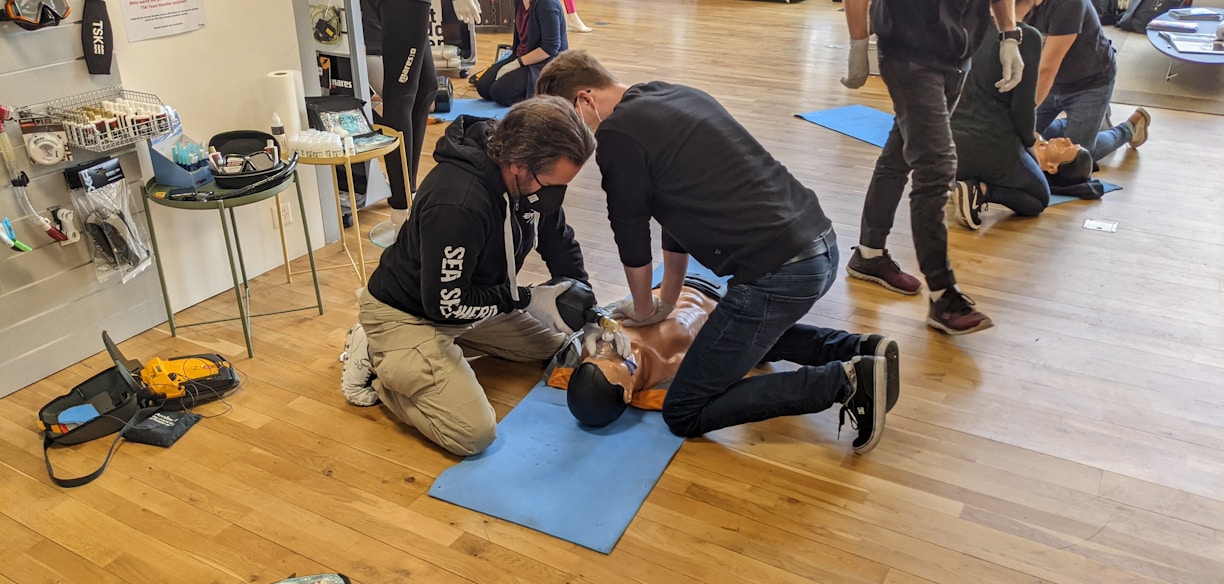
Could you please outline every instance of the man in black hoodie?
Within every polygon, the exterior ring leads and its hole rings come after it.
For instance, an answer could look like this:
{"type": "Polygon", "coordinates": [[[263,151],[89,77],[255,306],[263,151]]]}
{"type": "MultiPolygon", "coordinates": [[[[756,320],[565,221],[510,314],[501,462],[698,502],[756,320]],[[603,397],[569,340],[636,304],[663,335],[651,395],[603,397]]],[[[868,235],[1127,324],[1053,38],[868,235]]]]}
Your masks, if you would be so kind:
{"type": "Polygon", "coordinates": [[[1001,93],[1012,90],[1022,79],[1023,61],[1018,50],[1021,34],[1016,26],[1013,0],[846,0],[845,12],[851,39],[847,77],[841,83],[850,88],[862,87],[868,75],[868,8],[870,3],[871,26],[878,38],[880,72],[891,97],[897,115],[866,192],[858,247],[847,263],[847,272],[854,278],[875,282],[892,291],[913,296],[921,292],[921,282],[901,270],[886,250],[886,241],[911,171],[914,185],[910,194],[911,229],[920,267],[931,293],[927,325],[950,334],[964,334],[992,327],[991,319],[973,308],[973,301],[959,291],[949,263],[943,209],[956,175],[956,157],[950,125],[950,114],[957,104],[972,57],[981,42],[993,13],[1001,37],[999,53],[1003,76],[995,85],[1001,93]]]}
{"type": "Polygon", "coordinates": [[[346,398],[358,405],[371,405],[380,399],[397,417],[454,454],[469,455],[483,451],[496,437],[496,416],[461,349],[517,361],[548,360],[572,332],[558,314],[557,298],[573,284],[569,280],[530,288],[517,285],[516,274],[530,250],[537,249],[554,279],[588,280],[580,248],[561,208],[565,188],[596,148],[594,137],[567,103],[555,98],[536,98],[519,103],[500,121],[462,116],[453,121],[435,147],[436,166],[422,182],[411,213],[393,245],[385,251],[365,290],[359,291],[360,323],[349,332],[347,368],[365,356],[365,340],[374,377],[370,388],[345,387],[346,398]]]}

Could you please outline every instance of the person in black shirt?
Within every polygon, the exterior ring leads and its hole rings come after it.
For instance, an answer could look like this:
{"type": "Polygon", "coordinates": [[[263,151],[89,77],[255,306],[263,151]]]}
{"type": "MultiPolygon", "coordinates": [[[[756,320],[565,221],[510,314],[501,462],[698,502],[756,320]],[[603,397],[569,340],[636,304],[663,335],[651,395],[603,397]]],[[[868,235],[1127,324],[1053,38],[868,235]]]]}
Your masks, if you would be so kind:
{"type": "Polygon", "coordinates": [[[962,96],[951,118],[951,127],[957,154],[957,182],[951,197],[957,219],[969,229],[981,228],[980,212],[987,203],[1004,205],[1021,216],[1037,216],[1049,205],[1050,188],[1036,160],[1027,152],[1036,144],[1035,121],[1035,97],[1042,44],[1041,34],[1027,24],[1020,24],[1022,39],[1020,46],[1021,55],[1027,66],[1018,85],[1009,92],[999,92],[994,85],[1001,75],[996,30],[991,26],[982,45],[974,55],[962,96]]]}
{"type": "Polygon", "coordinates": [[[563,52],[541,72],[536,93],[559,96],[572,103],[587,124],[596,130],[597,152],[613,232],[631,293],[612,313],[628,326],[644,326],[666,319],[678,300],[690,255],[720,276],[730,276],[729,290],[692,343],[678,369],[661,410],[671,432],[691,438],[721,428],[782,416],[821,412],[840,402],[859,432],[852,446],[860,455],[874,448],[883,433],[885,414],[899,395],[897,343],[880,335],[861,335],[796,323],[831,286],[838,259],[835,234],[814,193],[800,183],[711,96],[696,89],[657,81],[629,87],[619,82],[584,51],[563,52]],[[658,296],[651,293],[652,267],[650,219],[661,224],[664,272],[658,296]],[[757,363],[789,360],[802,366],[799,370],[743,378],[757,363]]]}
{"type": "Polygon", "coordinates": [[[1019,52],[1020,31],[1015,28],[1013,0],[846,0],[845,14],[851,39],[845,87],[860,88],[867,79],[868,10],[870,6],[870,24],[878,38],[880,74],[888,89],[897,116],[876,165],[865,196],[858,247],[847,263],[847,273],[852,277],[876,283],[892,291],[908,295],[920,294],[922,286],[917,278],[904,272],[889,254],[886,245],[897,210],[912,172],[912,188],[909,195],[912,236],[919,266],[930,291],[927,325],[949,334],[965,334],[990,328],[993,324],[958,287],[949,260],[943,209],[956,175],[956,154],[949,121],[961,92],[970,58],[978,47],[993,16],[1006,39],[1000,40],[1001,77],[993,83],[1000,92],[1010,91],[1020,82],[1024,63],[1019,52]]]}
{"type": "Polygon", "coordinates": [[[1036,95],[1036,128],[1046,138],[1065,137],[1089,150],[1095,160],[1099,160],[1126,144],[1136,149],[1146,141],[1151,117],[1144,108],[1137,108],[1127,121],[1104,130],[1099,129],[1107,122],[1117,70],[1115,51],[1110,41],[1102,32],[1098,14],[1090,0],[1016,0],[1017,16],[1031,24],[1046,36],[1036,95]]]}
{"type": "Polygon", "coordinates": [[[462,116],[452,122],[435,148],[436,166],[423,181],[409,218],[359,295],[359,325],[350,330],[342,389],[351,403],[370,406],[381,400],[394,415],[454,454],[469,455],[484,450],[496,437],[495,414],[461,348],[516,361],[546,360],[554,355],[572,331],[558,313],[557,299],[576,281],[587,281],[581,250],[561,208],[565,188],[596,148],[593,136],[568,104],[556,98],[536,98],[519,103],[500,121],[462,116]],[[539,251],[556,283],[529,288],[517,285],[515,275],[532,249],[539,251]]]}

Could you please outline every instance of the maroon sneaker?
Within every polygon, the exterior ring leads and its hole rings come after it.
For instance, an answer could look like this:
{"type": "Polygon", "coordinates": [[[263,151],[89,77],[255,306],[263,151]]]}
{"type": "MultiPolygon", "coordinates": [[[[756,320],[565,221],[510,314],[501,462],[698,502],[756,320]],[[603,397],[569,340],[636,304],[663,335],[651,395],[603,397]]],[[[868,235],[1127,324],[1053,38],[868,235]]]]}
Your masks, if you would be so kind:
{"type": "Polygon", "coordinates": [[[847,273],[853,278],[876,283],[891,291],[906,295],[916,295],[921,291],[922,285],[916,278],[902,271],[897,263],[892,259],[887,250],[884,250],[881,256],[871,259],[864,259],[857,246],[847,264],[847,273]]]}
{"type": "Polygon", "coordinates": [[[951,335],[960,335],[984,330],[992,327],[993,323],[990,318],[974,308],[975,303],[971,299],[954,288],[950,288],[938,301],[931,302],[927,325],[951,335]]]}

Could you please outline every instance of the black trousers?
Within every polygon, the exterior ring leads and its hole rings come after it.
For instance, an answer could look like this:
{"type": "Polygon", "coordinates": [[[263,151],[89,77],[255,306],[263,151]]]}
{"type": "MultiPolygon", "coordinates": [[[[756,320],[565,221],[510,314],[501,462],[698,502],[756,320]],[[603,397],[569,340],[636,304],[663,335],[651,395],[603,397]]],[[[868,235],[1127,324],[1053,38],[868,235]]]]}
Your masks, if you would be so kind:
{"type": "Polygon", "coordinates": [[[504,106],[509,106],[524,100],[534,91],[529,91],[528,83],[530,76],[530,68],[525,66],[510,72],[498,79],[496,77],[501,68],[514,59],[505,59],[494,64],[481,76],[476,85],[477,93],[484,99],[494,101],[504,106]]]}
{"type": "Polygon", "coordinates": [[[910,197],[911,229],[920,268],[930,290],[944,290],[956,284],[948,259],[947,234],[943,209],[956,174],[957,162],[950,124],[950,115],[960,97],[967,71],[953,69],[938,69],[882,55],[880,59],[880,73],[888,88],[896,113],[895,121],[875,168],[865,199],[861,227],[860,244],[868,247],[883,249],[894,222],[895,214],[911,173],[913,182],[910,197]]]}
{"type": "Polygon", "coordinates": [[[391,188],[390,206],[394,209],[408,209],[408,193],[416,190],[420,156],[429,115],[437,90],[436,73],[428,40],[428,29],[430,21],[430,4],[426,2],[381,2],[379,8],[379,17],[383,33],[381,47],[384,71],[383,104],[383,123],[402,132],[407,143],[384,158],[385,167],[391,188]],[[401,161],[401,151],[407,158],[409,176],[405,178],[401,161]]]}

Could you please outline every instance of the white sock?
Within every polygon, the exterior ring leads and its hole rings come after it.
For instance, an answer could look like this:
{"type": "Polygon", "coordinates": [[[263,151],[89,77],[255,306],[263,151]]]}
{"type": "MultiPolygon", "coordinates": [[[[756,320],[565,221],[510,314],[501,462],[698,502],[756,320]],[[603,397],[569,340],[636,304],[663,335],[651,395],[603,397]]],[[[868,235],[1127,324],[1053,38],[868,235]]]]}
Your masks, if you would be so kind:
{"type": "Polygon", "coordinates": [[[948,289],[943,289],[939,290],[930,290],[930,296],[931,302],[936,302],[942,298],[942,297],[948,289]]]}
{"type": "Polygon", "coordinates": [[[396,227],[397,231],[407,220],[409,213],[408,209],[393,209],[391,211],[391,221],[396,227]]]}
{"type": "Polygon", "coordinates": [[[865,259],[873,259],[883,255],[883,250],[860,245],[858,247],[858,251],[861,257],[865,259]]]}
{"type": "Polygon", "coordinates": [[[855,368],[855,364],[861,359],[857,355],[850,360],[842,363],[848,381],[852,388],[857,386],[857,376],[855,368]]]}

